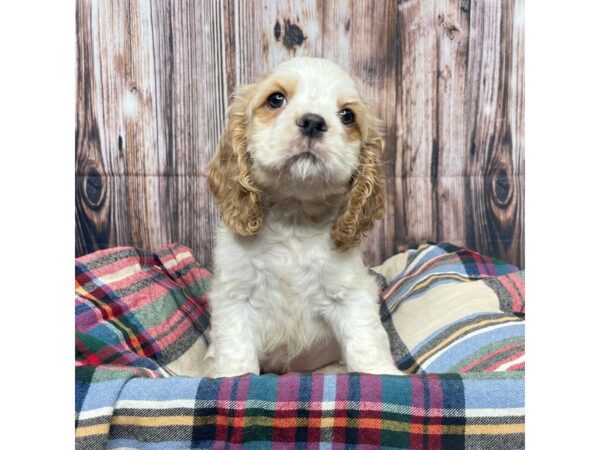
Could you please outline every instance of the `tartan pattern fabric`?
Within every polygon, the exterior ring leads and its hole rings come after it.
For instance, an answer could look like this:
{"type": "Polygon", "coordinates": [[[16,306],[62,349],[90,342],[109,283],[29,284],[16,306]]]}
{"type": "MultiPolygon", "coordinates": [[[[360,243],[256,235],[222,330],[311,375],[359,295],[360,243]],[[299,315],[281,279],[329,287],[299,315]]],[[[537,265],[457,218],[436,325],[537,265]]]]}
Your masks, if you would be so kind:
{"type": "Polygon", "coordinates": [[[382,292],[381,318],[388,331],[397,365],[412,374],[404,377],[360,374],[327,374],[247,375],[239,377],[213,379],[201,376],[202,357],[208,343],[209,316],[206,295],[210,273],[198,266],[188,248],[174,243],[153,254],[126,247],[103,250],[76,260],[76,445],[77,449],[124,448],[167,449],[190,448],[298,448],[515,449],[524,448],[524,274],[513,266],[449,244],[423,245],[375,268],[386,287],[382,292]],[[418,318],[433,310],[443,315],[411,327],[400,318],[418,318]]]}
{"type": "Polygon", "coordinates": [[[206,344],[209,319],[206,292],[210,273],[197,265],[188,247],[174,244],[154,254],[133,248],[119,247],[84,256],[76,260],[76,331],[76,365],[108,365],[146,368],[156,374],[164,374],[169,364],[183,355],[196,341],[201,340],[206,344]]]}
{"type": "Polygon", "coordinates": [[[397,366],[407,373],[450,373],[508,371],[524,370],[525,341],[524,332],[524,272],[503,261],[483,256],[470,250],[445,243],[437,245],[424,244],[417,249],[407,251],[405,264],[401,267],[395,267],[395,273],[382,293],[381,316],[390,338],[397,366]],[[423,335],[422,339],[416,339],[411,330],[418,330],[423,335]],[[410,323],[403,323],[406,317],[410,318],[410,323]],[[434,321],[430,320],[433,313],[436,317],[434,321]]]}
{"type": "Polygon", "coordinates": [[[472,448],[522,448],[523,408],[521,394],[523,386],[522,373],[506,374],[471,374],[463,376],[455,374],[434,374],[404,377],[345,374],[334,375],[304,374],[245,376],[219,379],[174,377],[163,380],[134,379],[127,383],[121,393],[114,410],[107,448],[140,448],[159,449],[192,448],[239,448],[245,444],[249,448],[372,448],[449,449],[472,448]],[[502,440],[506,443],[500,446],[492,446],[502,440]]]}

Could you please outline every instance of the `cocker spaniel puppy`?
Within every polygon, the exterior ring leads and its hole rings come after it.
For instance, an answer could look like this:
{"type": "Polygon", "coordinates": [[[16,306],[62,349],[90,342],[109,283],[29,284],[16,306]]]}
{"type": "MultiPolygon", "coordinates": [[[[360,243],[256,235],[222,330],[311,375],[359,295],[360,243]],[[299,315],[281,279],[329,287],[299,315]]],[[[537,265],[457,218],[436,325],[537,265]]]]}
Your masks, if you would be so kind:
{"type": "Polygon", "coordinates": [[[356,86],[349,76],[335,64],[323,59],[301,57],[284,62],[255,83],[239,88],[227,113],[228,124],[214,158],[208,166],[209,186],[221,211],[224,224],[217,232],[214,265],[214,276],[209,294],[211,314],[211,344],[208,352],[216,377],[265,372],[311,371],[342,359],[348,371],[382,374],[402,374],[394,365],[387,334],[380,321],[377,283],[364,266],[358,246],[360,238],[384,215],[384,179],[379,159],[383,149],[383,140],[378,121],[362,101],[356,86]]]}

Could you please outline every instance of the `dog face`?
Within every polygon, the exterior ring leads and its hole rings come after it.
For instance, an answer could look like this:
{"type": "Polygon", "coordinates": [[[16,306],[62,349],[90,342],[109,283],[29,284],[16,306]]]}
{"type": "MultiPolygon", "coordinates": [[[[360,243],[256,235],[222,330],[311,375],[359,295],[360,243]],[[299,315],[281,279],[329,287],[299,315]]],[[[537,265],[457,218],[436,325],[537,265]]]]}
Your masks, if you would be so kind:
{"type": "Polygon", "coordinates": [[[366,124],[357,122],[364,118],[362,103],[352,79],[337,66],[325,60],[298,58],[284,63],[256,84],[249,106],[250,112],[247,150],[253,162],[254,175],[259,188],[300,198],[306,198],[344,192],[358,164],[361,144],[361,130],[366,124]]]}
{"type": "Polygon", "coordinates": [[[336,65],[324,59],[308,58],[294,58],[280,65],[253,84],[239,89],[228,112],[228,125],[220,144],[218,152],[208,167],[209,184],[222,211],[224,222],[241,235],[255,234],[260,228],[262,220],[261,197],[266,194],[280,198],[292,197],[304,200],[324,200],[331,195],[346,195],[332,232],[336,248],[345,249],[357,245],[361,235],[372,228],[374,221],[382,217],[384,205],[384,182],[379,159],[384,146],[377,120],[364,104],[352,79],[336,65]]]}

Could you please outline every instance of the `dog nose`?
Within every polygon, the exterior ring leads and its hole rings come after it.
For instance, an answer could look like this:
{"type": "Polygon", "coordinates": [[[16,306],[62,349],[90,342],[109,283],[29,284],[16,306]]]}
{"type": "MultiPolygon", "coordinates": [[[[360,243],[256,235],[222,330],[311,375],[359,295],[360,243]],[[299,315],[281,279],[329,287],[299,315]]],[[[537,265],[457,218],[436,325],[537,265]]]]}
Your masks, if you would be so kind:
{"type": "Polygon", "coordinates": [[[324,118],[317,114],[310,113],[306,113],[301,118],[297,120],[296,125],[300,128],[300,132],[305,136],[312,138],[320,137],[327,130],[327,126],[324,118]]]}

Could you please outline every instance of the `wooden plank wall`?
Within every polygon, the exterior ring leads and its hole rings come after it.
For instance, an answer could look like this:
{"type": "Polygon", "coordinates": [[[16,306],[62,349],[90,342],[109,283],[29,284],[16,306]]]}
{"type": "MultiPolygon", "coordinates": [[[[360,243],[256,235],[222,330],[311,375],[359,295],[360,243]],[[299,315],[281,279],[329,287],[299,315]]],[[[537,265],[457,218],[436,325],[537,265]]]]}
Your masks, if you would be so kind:
{"type": "Polygon", "coordinates": [[[237,85],[252,82],[265,70],[295,55],[326,57],[343,66],[356,80],[361,90],[387,125],[387,140],[384,158],[388,185],[389,213],[363,244],[366,262],[375,263],[422,240],[454,242],[524,267],[524,129],[523,116],[524,0],[324,0],[255,0],[77,0],[76,255],[115,245],[133,245],[151,249],[176,240],[191,247],[202,264],[211,266],[212,234],[219,216],[207,187],[204,170],[214,151],[224,124],[227,99],[237,85]]]}

